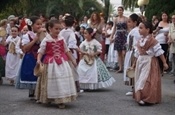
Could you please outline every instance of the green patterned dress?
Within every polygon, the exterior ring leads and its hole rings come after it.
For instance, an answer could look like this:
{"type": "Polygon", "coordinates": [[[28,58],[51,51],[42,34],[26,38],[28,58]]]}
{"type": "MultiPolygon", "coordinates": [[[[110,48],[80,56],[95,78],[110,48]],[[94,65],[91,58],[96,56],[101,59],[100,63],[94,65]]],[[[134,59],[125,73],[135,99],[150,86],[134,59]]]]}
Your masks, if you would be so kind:
{"type": "MultiPolygon", "coordinates": [[[[105,65],[99,57],[95,57],[92,65],[88,65],[83,57],[82,59],[81,59],[78,66],[77,70],[79,75],[80,88],[85,89],[90,89],[92,90],[101,88],[105,88],[111,86],[115,81],[115,80],[109,73],[105,65]]],[[[101,52],[102,47],[100,43],[96,40],[94,39],[90,41],[83,41],[80,45],[80,49],[84,51],[89,53],[92,52],[101,52]]]]}

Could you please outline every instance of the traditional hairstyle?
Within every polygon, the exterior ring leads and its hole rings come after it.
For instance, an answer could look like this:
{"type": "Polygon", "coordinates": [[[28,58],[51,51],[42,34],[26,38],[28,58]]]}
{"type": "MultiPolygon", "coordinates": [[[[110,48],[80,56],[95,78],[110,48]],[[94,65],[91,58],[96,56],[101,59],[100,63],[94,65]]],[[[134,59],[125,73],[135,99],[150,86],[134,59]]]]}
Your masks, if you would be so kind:
{"type": "Polygon", "coordinates": [[[41,19],[37,16],[33,16],[28,19],[26,19],[26,23],[28,27],[29,31],[32,31],[32,27],[34,23],[35,24],[38,19],[41,19]]]}
{"type": "Polygon", "coordinates": [[[55,24],[59,24],[61,23],[57,20],[51,20],[46,23],[45,27],[48,33],[50,32],[49,29],[50,28],[48,27],[53,28],[55,24]]]}
{"type": "Polygon", "coordinates": [[[137,22],[136,26],[137,26],[141,23],[139,22],[142,22],[142,19],[136,14],[134,13],[129,16],[129,17],[133,22],[137,22]]]}
{"type": "Polygon", "coordinates": [[[94,40],[96,32],[91,28],[87,28],[86,30],[92,37],[94,40]]]}
{"type": "Polygon", "coordinates": [[[148,21],[145,21],[140,23],[144,24],[145,28],[148,29],[149,29],[149,34],[152,34],[153,30],[153,28],[152,23],[148,21]]]}

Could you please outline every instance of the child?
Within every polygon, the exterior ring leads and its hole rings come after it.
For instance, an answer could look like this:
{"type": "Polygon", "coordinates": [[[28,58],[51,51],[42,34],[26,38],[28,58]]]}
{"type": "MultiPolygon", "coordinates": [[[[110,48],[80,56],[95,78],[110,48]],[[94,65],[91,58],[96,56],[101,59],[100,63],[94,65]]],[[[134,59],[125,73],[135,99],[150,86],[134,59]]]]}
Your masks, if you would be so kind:
{"type": "MultiPolygon", "coordinates": [[[[76,60],[78,59],[78,49],[79,51],[77,44],[77,40],[75,34],[73,30],[73,26],[75,22],[74,19],[74,17],[69,15],[68,15],[66,16],[65,17],[65,24],[66,28],[62,30],[61,29],[60,36],[62,36],[64,38],[67,45],[71,52],[73,58],[76,60]]],[[[77,89],[77,93],[78,92],[80,91],[79,86],[79,77],[76,69],[72,64],[70,61],[70,65],[72,69],[74,76],[77,89]]]]}
{"type": "Polygon", "coordinates": [[[24,35],[28,32],[28,28],[26,24],[21,31],[21,34],[24,35]]]}
{"type": "Polygon", "coordinates": [[[79,76],[80,88],[85,89],[90,89],[92,90],[101,88],[105,88],[111,86],[115,81],[115,80],[109,73],[101,59],[98,57],[102,51],[102,47],[100,43],[95,39],[94,40],[95,33],[94,33],[92,28],[87,28],[84,33],[85,41],[84,41],[80,44],[81,56],[82,57],[79,63],[77,71],[78,71],[79,76]]]}
{"type": "Polygon", "coordinates": [[[105,33],[105,37],[106,37],[105,41],[106,49],[105,48],[106,52],[105,50],[106,57],[107,57],[109,49],[110,43],[110,37],[112,33],[113,22],[111,21],[109,21],[106,26],[106,27],[105,31],[106,29],[105,33]]]}
{"type": "Polygon", "coordinates": [[[39,45],[41,41],[40,40],[39,35],[40,37],[40,30],[42,23],[39,17],[35,16],[33,16],[29,19],[26,19],[26,23],[28,27],[29,31],[24,35],[22,39],[21,44],[22,49],[25,54],[23,58],[22,64],[21,66],[20,75],[18,77],[16,85],[16,88],[23,89],[29,89],[29,96],[32,100],[34,98],[34,94],[37,80],[37,78],[38,77],[34,76],[33,71],[36,64],[37,59],[37,50],[39,49],[39,45]]]}
{"type": "Polygon", "coordinates": [[[152,24],[148,22],[141,22],[139,25],[139,32],[141,36],[142,34],[142,38],[139,39],[137,45],[135,52],[135,57],[137,58],[135,72],[135,86],[134,88],[135,92],[134,97],[137,102],[141,105],[144,105],[148,103],[151,104],[156,104],[161,102],[161,75],[160,68],[157,57],[161,57],[159,58],[162,60],[164,67],[164,69],[168,69],[168,66],[166,62],[165,58],[163,54],[164,52],[161,47],[157,40],[153,38],[152,33],[152,24]]]}
{"type": "Polygon", "coordinates": [[[68,59],[72,62],[74,66],[76,66],[76,62],[72,57],[70,54],[69,50],[66,45],[63,38],[58,35],[60,31],[61,27],[60,23],[56,20],[50,20],[47,25],[46,23],[46,28],[49,34],[47,35],[41,43],[40,48],[38,51],[39,55],[38,53],[37,61],[40,65],[42,56],[45,55],[43,60],[44,68],[44,72],[41,77],[39,77],[37,84],[36,93],[36,97],[39,102],[44,103],[52,102],[56,104],[59,104],[59,108],[65,108],[64,102],[65,103],[70,102],[76,99],[76,94],[77,96],[75,85],[74,78],[71,67],[69,66],[68,59]]]}
{"type": "Polygon", "coordinates": [[[84,32],[85,28],[86,27],[82,26],[80,28],[80,33],[81,37],[80,42],[81,44],[84,40],[84,32]]]}
{"type": "MultiPolygon", "coordinates": [[[[140,17],[137,14],[133,13],[135,14],[131,14],[128,19],[127,25],[130,29],[131,27],[131,30],[128,35],[127,38],[127,45],[126,43],[127,47],[128,45],[127,50],[124,62],[124,79],[125,85],[134,86],[134,79],[128,78],[128,75],[127,77],[126,73],[128,69],[129,68],[131,67],[134,62],[133,63],[134,57],[134,50],[136,46],[137,42],[141,37],[140,35],[138,26],[141,21],[140,17]]],[[[133,91],[129,91],[131,92],[127,92],[126,95],[128,96],[132,95],[131,96],[133,95],[133,91]]]]}
{"type": "Polygon", "coordinates": [[[8,50],[8,51],[6,59],[5,75],[7,79],[8,80],[9,80],[11,85],[15,84],[14,83],[15,78],[16,79],[18,71],[19,71],[19,65],[20,57],[20,53],[23,54],[23,52],[19,52],[22,50],[20,49],[17,50],[16,47],[18,40],[22,39],[18,36],[19,30],[19,28],[15,26],[11,28],[11,34],[7,39],[5,45],[9,45],[8,50]]]}
{"type": "Polygon", "coordinates": [[[106,66],[112,70],[116,68],[115,67],[117,64],[117,53],[114,49],[114,37],[112,38],[110,37],[112,33],[113,26],[113,22],[111,21],[110,20],[107,24],[107,25],[106,29],[107,27],[106,36],[105,42],[106,46],[106,53],[107,61],[106,66]]]}

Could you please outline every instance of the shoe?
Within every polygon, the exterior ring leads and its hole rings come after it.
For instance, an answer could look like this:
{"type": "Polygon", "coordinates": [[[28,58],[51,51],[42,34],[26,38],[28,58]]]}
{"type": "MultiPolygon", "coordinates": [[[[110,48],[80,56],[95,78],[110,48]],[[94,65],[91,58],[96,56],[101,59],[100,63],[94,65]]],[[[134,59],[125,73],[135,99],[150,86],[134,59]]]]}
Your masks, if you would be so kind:
{"type": "Polygon", "coordinates": [[[140,106],[146,105],[145,104],[145,102],[141,100],[138,102],[140,106]]]}
{"type": "Polygon", "coordinates": [[[133,96],[133,92],[131,91],[129,92],[128,93],[127,91],[126,96],[133,96]]]}
{"type": "Polygon", "coordinates": [[[36,102],[37,104],[41,104],[41,103],[38,99],[36,102]]]}
{"type": "Polygon", "coordinates": [[[78,91],[81,93],[82,93],[85,91],[83,90],[78,91]]]}
{"type": "Polygon", "coordinates": [[[14,80],[11,80],[10,83],[11,86],[15,85],[14,84],[14,80]]]}

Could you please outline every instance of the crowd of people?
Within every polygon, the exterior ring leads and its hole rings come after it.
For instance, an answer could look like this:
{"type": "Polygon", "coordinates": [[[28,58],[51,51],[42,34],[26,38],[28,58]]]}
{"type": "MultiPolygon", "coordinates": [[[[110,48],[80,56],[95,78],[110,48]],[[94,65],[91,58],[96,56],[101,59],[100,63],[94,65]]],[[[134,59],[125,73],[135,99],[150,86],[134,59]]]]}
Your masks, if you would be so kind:
{"type": "Polygon", "coordinates": [[[114,71],[117,73],[123,73],[125,85],[131,86],[131,91],[127,92],[126,95],[132,95],[133,97],[139,105],[147,105],[161,103],[161,77],[168,68],[171,67],[171,73],[174,73],[175,67],[175,15],[172,16],[172,20],[170,21],[167,14],[163,12],[160,22],[157,16],[153,16],[152,23],[148,21],[145,17],[134,13],[128,17],[124,16],[124,8],[120,6],[117,8],[118,14],[113,21],[104,21],[104,15],[95,12],[91,14],[90,19],[86,16],[79,22],[70,14],[59,15],[57,19],[56,15],[51,15],[48,19],[43,15],[27,17],[19,17],[11,15],[6,19],[2,19],[0,22],[0,82],[3,83],[2,77],[4,77],[8,80],[10,85],[14,85],[18,89],[29,89],[29,97],[39,103],[51,103],[58,104],[59,108],[65,108],[65,103],[75,101],[79,92],[80,92],[110,87],[115,81],[114,77],[108,71],[114,71]],[[134,71],[134,78],[130,78],[129,71],[134,71]]]}

